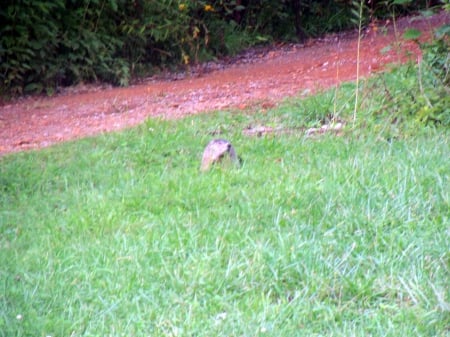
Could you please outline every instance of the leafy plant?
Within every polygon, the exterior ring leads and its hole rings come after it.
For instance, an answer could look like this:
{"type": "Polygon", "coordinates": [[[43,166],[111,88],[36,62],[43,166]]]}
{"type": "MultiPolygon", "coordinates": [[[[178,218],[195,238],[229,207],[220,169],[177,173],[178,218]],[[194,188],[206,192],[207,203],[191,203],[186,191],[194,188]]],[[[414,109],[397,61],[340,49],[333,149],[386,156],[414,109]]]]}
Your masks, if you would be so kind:
{"type": "Polygon", "coordinates": [[[436,123],[450,126],[450,46],[449,42],[450,36],[450,25],[444,25],[435,32],[435,38],[430,42],[424,43],[418,42],[421,32],[416,30],[409,30],[405,32],[404,38],[416,41],[421,49],[423,54],[418,66],[418,82],[420,95],[416,95],[417,107],[415,116],[418,121],[425,123],[436,123]]]}
{"type": "Polygon", "coordinates": [[[417,119],[426,123],[431,122],[450,126],[450,78],[449,74],[450,70],[450,60],[449,35],[448,32],[440,38],[436,38],[433,42],[421,45],[423,52],[423,57],[419,68],[420,74],[419,79],[420,83],[420,92],[423,99],[422,107],[417,111],[417,119]]]}

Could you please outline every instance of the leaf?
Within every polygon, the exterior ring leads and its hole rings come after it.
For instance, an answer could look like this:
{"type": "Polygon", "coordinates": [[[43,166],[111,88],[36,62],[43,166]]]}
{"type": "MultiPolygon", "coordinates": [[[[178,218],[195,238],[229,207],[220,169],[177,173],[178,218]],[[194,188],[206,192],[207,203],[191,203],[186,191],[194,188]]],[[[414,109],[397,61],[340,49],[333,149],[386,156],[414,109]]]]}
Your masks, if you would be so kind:
{"type": "Polygon", "coordinates": [[[428,18],[436,14],[433,10],[427,9],[428,10],[424,10],[420,11],[420,14],[425,17],[428,18]]]}
{"type": "Polygon", "coordinates": [[[404,32],[403,37],[406,40],[417,40],[422,34],[422,32],[416,29],[409,29],[404,32]]]}
{"type": "Polygon", "coordinates": [[[39,83],[31,83],[27,85],[26,85],[24,89],[24,92],[31,93],[31,92],[35,92],[39,93],[42,92],[43,88],[43,85],[39,83]]]}
{"type": "Polygon", "coordinates": [[[443,25],[436,30],[435,34],[437,38],[443,38],[445,36],[450,36],[450,25],[443,25]]]}
{"type": "Polygon", "coordinates": [[[263,42],[267,42],[269,39],[267,37],[259,35],[257,35],[256,38],[257,40],[263,42]]]}
{"type": "Polygon", "coordinates": [[[350,9],[351,12],[353,17],[355,18],[359,18],[360,16],[360,12],[358,10],[351,8],[353,9],[350,9]]]}
{"type": "Polygon", "coordinates": [[[116,1],[114,0],[110,0],[110,4],[112,11],[116,12],[118,9],[118,5],[116,1]]]}
{"type": "Polygon", "coordinates": [[[391,3],[394,5],[406,5],[411,3],[411,0],[395,0],[391,3]]]}
{"type": "Polygon", "coordinates": [[[390,45],[385,46],[384,48],[382,48],[380,52],[383,54],[385,54],[389,52],[392,48],[392,46],[390,45]]]}

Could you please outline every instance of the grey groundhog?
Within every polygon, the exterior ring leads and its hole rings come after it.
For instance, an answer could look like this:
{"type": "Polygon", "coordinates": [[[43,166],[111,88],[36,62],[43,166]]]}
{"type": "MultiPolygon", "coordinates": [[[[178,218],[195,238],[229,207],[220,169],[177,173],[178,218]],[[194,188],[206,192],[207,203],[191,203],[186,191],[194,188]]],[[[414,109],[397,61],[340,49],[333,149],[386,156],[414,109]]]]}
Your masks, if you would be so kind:
{"type": "Polygon", "coordinates": [[[207,171],[211,166],[213,164],[221,162],[224,157],[228,155],[231,162],[236,165],[240,165],[240,158],[238,157],[234,148],[230,142],[224,139],[212,139],[207,145],[204,150],[201,165],[201,171],[207,171]]]}

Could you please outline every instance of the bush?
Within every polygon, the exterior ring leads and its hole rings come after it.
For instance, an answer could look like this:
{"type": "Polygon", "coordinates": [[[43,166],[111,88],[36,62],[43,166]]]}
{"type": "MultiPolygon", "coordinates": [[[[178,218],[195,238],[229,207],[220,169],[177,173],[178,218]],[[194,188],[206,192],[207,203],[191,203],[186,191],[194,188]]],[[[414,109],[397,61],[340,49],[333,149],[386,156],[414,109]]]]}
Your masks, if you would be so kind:
{"type": "Polygon", "coordinates": [[[56,61],[57,51],[57,38],[59,30],[57,14],[52,19],[52,13],[59,12],[64,6],[63,1],[43,2],[25,1],[7,1],[0,8],[0,19],[3,23],[0,29],[1,42],[0,47],[0,77],[3,90],[7,89],[14,93],[20,94],[24,91],[33,91],[41,89],[51,78],[56,76],[58,66],[56,61]]]}
{"type": "Polygon", "coordinates": [[[110,32],[115,26],[114,18],[118,9],[115,2],[86,1],[76,4],[72,2],[60,0],[54,1],[43,1],[23,0],[21,1],[8,1],[0,8],[0,18],[4,23],[0,30],[1,37],[0,44],[0,71],[2,91],[20,94],[31,92],[40,92],[45,89],[50,90],[61,85],[68,85],[82,81],[103,80],[113,82],[120,82],[124,64],[121,60],[114,59],[123,42],[115,35],[110,32]]]}
{"type": "Polygon", "coordinates": [[[432,42],[421,45],[423,56],[420,67],[420,78],[419,76],[421,91],[421,106],[416,113],[416,117],[420,122],[442,124],[450,127],[450,52],[449,48],[450,26],[443,26],[437,33],[436,37],[432,42]]]}
{"type": "Polygon", "coordinates": [[[400,124],[405,123],[414,127],[426,125],[449,127],[450,123],[450,99],[449,76],[450,63],[449,56],[448,32],[445,26],[432,42],[420,45],[422,52],[422,59],[419,64],[410,64],[396,68],[373,79],[364,90],[372,106],[366,106],[363,101],[362,111],[367,111],[383,124],[383,129],[394,129],[400,124]],[[390,121],[390,125],[385,125],[386,120],[390,121]]]}

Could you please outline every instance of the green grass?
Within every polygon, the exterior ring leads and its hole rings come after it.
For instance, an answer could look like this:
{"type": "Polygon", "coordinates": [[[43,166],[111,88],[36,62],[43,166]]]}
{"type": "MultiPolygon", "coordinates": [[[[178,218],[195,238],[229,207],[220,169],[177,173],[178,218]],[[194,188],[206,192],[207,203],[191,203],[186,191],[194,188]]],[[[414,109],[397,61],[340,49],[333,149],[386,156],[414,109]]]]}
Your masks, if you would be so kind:
{"type": "MultiPolygon", "coordinates": [[[[308,139],[300,132],[254,138],[244,136],[241,131],[249,125],[280,125],[291,128],[315,125],[333,110],[334,91],[304,100],[291,100],[274,110],[249,113],[220,112],[168,122],[151,120],[136,129],[60,145],[37,152],[14,154],[0,159],[0,336],[448,336],[450,326],[449,281],[450,164],[449,129],[426,127],[416,128],[414,123],[397,124],[376,113],[384,105],[376,100],[386,88],[366,98],[354,129],[349,123],[343,136],[326,135],[308,139]],[[244,163],[240,169],[215,168],[204,174],[198,173],[203,146],[218,132],[233,142],[244,163]]],[[[337,105],[341,118],[351,115],[353,87],[350,83],[340,88],[337,105]]]]}

